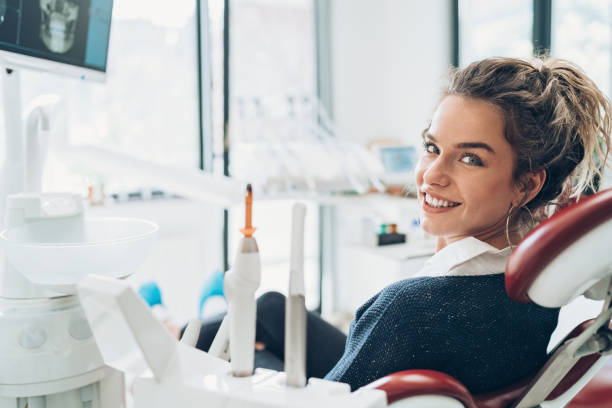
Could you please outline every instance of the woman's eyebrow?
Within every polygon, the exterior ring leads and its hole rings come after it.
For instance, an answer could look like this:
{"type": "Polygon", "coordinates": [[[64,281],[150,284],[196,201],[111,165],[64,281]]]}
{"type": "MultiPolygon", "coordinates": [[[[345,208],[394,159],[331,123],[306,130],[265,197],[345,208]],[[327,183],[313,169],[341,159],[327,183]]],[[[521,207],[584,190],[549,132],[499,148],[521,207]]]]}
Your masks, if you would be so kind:
{"type": "Polygon", "coordinates": [[[486,150],[492,153],[493,154],[495,154],[495,152],[492,147],[491,148],[488,144],[481,142],[463,142],[465,143],[460,143],[455,146],[458,148],[481,148],[486,150]]]}
{"type": "MultiPolygon", "coordinates": [[[[465,142],[454,145],[457,148],[481,148],[486,150],[494,154],[495,154],[495,152],[493,148],[487,144],[483,142],[465,142]]],[[[435,138],[432,134],[428,133],[427,132],[424,136],[424,137],[434,142],[437,142],[435,138]]]]}

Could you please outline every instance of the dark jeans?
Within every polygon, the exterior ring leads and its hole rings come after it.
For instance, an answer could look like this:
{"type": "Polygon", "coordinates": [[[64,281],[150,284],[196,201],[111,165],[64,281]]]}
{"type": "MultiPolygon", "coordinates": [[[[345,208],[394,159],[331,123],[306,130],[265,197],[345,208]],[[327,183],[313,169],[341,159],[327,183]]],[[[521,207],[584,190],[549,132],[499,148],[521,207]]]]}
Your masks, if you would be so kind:
{"type": "MultiPolygon", "coordinates": [[[[256,341],[266,344],[266,350],[255,352],[255,367],[267,368],[282,371],[284,358],[285,297],[281,294],[276,292],[268,292],[257,299],[256,341]]],[[[339,330],[325,321],[317,314],[308,311],[307,318],[307,377],[323,378],[343,355],[346,340],[346,336],[339,330]]],[[[207,352],[223,319],[223,315],[204,321],[196,347],[207,352]]]]}

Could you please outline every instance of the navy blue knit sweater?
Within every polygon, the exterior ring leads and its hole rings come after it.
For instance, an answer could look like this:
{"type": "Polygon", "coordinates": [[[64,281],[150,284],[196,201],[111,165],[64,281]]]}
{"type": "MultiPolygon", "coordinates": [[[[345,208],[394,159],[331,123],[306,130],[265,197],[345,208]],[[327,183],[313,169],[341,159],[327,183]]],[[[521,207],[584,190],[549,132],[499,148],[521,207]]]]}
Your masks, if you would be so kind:
{"type": "Polygon", "coordinates": [[[503,273],[498,275],[429,277],[403,280],[390,285],[359,308],[352,323],[343,356],[332,370],[327,374],[326,379],[348,383],[353,390],[391,373],[409,369],[429,369],[441,371],[459,380],[473,393],[482,393],[510,384],[540,368],[546,360],[546,348],[558,318],[559,309],[548,309],[532,304],[517,304],[506,295],[503,273]]]}

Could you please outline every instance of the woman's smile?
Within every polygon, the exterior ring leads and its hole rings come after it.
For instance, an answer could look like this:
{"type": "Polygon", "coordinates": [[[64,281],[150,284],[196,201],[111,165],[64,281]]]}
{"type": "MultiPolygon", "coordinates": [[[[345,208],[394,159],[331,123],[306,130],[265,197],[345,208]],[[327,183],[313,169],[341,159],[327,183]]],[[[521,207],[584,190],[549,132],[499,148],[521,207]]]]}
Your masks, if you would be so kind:
{"type": "Polygon", "coordinates": [[[432,193],[424,192],[420,193],[421,197],[420,204],[424,211],[435,214],[436,213],[448,212],[457,207],[461,205],[461,203],[452,201],[440,196],[438,196],[432,193]]]}

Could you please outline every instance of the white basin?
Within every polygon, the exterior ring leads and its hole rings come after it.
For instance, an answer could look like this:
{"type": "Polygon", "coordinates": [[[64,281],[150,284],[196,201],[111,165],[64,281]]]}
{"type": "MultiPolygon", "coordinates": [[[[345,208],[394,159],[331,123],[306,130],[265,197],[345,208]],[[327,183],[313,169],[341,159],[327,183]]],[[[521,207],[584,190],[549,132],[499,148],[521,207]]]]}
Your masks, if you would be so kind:
{"type": "Polygon", "coordinates": [[[75,285],[88,274],[96,274],[118,278],[124,278],[134,273],[146,258],[157,236],[158,227],[155,223],[141,219],[106,217],[93,218],[70,217],[63,219],[55,219],[25,224],[3,231],[0,235],[0,244],[4,246],[7,258],[14,268],[34,284],[46,286],[65,293],[76,293],[75,285]]]}

